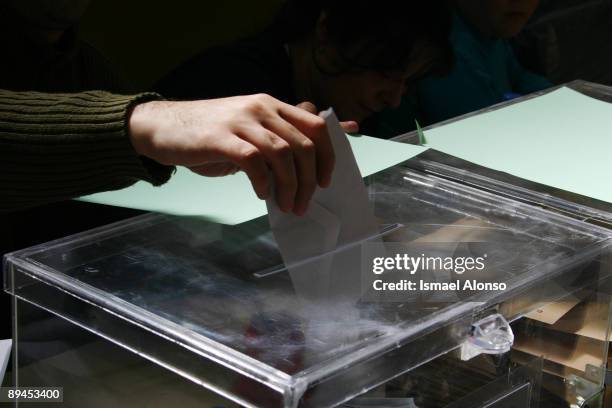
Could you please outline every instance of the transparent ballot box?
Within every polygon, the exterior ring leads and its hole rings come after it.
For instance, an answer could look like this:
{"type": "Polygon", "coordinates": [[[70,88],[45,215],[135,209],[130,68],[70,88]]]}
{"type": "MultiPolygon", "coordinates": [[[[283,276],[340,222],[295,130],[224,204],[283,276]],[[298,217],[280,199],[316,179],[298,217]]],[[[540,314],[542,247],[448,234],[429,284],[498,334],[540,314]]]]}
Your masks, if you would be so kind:
{"type": "MultiPolygon", "coordinates": [[[[517,177],[508,173],[495,170],[431,149],[421,156],[422,160],[417,164],[420,168],[428,173],[455,180],[463,184],[474,185],[492,192],[528,203],[568,214],[572,216],[612,228],[612,204],[517,177]]],[[[424,131],[443,126],[485,113],[493,111],[526,101],[554,91],[561,87],[566,87],[590,97],[612,104],[612,87],[582,80],[575,80],[567,83],[507,101],[425,127],[424,131]]],[[[418,145],[419,137],[416,131],[394,137],[396,141],[418,145]]]]}
{"type": "Polygon", "coordinates": [[[610,322],[609,301],[611,230],[425,172],[419,156],[368,178],[367,186],[381,234],[294,265],[285,265],[266,217],[230,227],[197,219],[148,214],[7,255],[4,260],[5,290],[14,296],[14,334],[13,377],[16,386],[63,386],[64,406],[182,406],[349,407],[518,407],[595,405],[603,387],[610,322]],[[504,286],[503,291],[479,286],[442,292],[408,291],[403,298],[373,292],[373,274],[366,255],[372,251],[408,251],[412,249],[446,254],[453,259],[486,256],[486,268],[463,273],[437,274],[432,282],[464,284],[468,281],[504,286]]]}

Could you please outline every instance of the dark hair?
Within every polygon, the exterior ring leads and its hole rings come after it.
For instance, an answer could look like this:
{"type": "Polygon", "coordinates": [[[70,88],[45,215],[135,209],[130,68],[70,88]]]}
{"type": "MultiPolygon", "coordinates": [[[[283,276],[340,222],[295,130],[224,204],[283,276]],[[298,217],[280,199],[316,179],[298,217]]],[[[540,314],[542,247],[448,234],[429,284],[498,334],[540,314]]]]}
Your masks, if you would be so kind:
{"type": "Polygon", "coordinates": [[[451,25],[451,17],[446,0],[288,0],[276,21],[276,28],[279,29],[287,42],[298,40],[312,34],[321,13],[325,11],[325,27],[329,39],[335,46],[342,57],[345,67],[382,70],[403,70],[412,58],[418,57],[418,53],[426,50],[432,57],[427,71],[445,72],[450,69],[453,60],[449,37],[451,25]]]}

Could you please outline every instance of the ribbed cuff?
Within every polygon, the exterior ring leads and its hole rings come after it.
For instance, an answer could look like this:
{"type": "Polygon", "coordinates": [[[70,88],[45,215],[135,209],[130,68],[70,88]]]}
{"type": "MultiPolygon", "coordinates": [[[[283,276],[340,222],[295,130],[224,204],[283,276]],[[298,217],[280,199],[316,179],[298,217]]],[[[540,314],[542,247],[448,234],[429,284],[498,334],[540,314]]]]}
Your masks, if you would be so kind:
{"type": "MultiPolygon", "coordinates": [[[[149,182],[155,186],[159,186],[167,182],[174,173],[176,169],[174,166],[163,165],[145,156],[139,156],[140,161],[145,171],[145,175],[139,178],[149,182]]],[[[129,116],[136,105],[150,101],[159,100],[163,99],[159,94],[151,92],[147,92],[135,96],[127,105],[124,117],[124,131],[127,138],[128,134],[128,126],[129,116]]],[[[135,156],[137,154],[132,145],[132,150],[135,156]]]]}
{"type": "Polygon", "coordinates": [[[5,210],[33,206],[41,203],[62,200],[96,192],[122,188],[142,179],[156,185],[162,184],[170,178],[174,167],[164,166],[149,159],[138,156],[131,144],[127,132],[130,109],[137,104],[152,100],[163,99],[156,93],[146,93],[135,95],[116,95],[100,91],[93,91],[74,94],[51,94],[31,92],[9,92],[0,90],[0,185],[3,197],[0,203],[0,209],[5,210]]]}

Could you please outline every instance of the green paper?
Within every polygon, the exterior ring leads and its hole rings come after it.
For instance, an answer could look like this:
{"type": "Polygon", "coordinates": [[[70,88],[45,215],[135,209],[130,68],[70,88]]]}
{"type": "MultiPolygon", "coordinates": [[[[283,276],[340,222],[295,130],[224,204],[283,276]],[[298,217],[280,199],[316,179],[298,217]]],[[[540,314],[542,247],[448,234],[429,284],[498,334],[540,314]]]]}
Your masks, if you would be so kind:
{"type": "MultiPolygon", "coordinates": [[[[202,177],[183,167],[178,167],[176,173],[169,182],[157,188],[145,182],[139,182],[130,187],[121,190],[99,193],[78,198],[83,201],[183,216],[199,216],[213,221],[231,225],[240,223],[267,214],[265,201],[257,199],[247,176],[241,172],[230,176],[215,178],[202,177]]],[[[364,177],[378,172],[415,156],[426,150],[427,148],[364,136],[348,136],[361,173],[364,177]]]]}
{"type": "Polygon", "coordinates": [[[612,202],[612,116],[612,105],[589,97],[567,88],[561,88],[548,94],[494,111],[475,116],[427,131],[427,146],[489,168],[509,173],[518,177],[604,201],[612,202]]]}

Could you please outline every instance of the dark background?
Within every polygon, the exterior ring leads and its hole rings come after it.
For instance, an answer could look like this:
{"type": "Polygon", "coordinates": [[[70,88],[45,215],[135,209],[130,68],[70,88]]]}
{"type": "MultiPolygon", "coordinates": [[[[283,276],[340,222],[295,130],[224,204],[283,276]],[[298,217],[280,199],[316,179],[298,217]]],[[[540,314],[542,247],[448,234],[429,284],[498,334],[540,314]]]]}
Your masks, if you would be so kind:
{"type": "MultiPolygon", "coordinates": [[[[83,38],[100,50],[111,62],[138,89],[146,89],[177,65],[203,49],[212,46],[231,42],[257,32],[269,23],[283,4],[283,0],[239,0],[213,1],[179,0],[160,2],[105,0],[93,0],[80,24],[83,38]]],[[[556,84],[581,79],[612,85],[612,0],[541,0],[539,9],[521,35],[512,42],[519,60],[528,68],[547,77],[556,84]]]]}
{"type": "Polygon", "coordinates": [[[80,26],[82,37],[102,52],[119,71],[138,89],[146,89],[174,67],[205,48],[230,42],[257,32],[269,24],[282,5],[283,0],[234,0],[216,1],[178,0],[158,2],[140,1],[94,0],[89,6],[80,26]]]}

